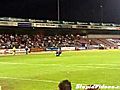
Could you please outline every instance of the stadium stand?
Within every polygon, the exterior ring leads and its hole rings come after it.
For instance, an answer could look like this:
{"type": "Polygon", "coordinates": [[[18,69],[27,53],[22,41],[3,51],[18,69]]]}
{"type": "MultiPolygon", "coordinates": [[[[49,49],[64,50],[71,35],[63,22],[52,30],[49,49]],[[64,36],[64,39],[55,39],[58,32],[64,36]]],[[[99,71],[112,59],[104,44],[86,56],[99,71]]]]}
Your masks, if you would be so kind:
{"type": "Polygon", "coordinates": [[[47,49],[48,50],[52,49],[48,47],[56,47],[51,50],[54,50],[59,47],[63,47],[63,50],[72,50],[91,49],[101,49],[99,48],[106,49],[117,49],[120,44],[116,42],[120,39],[116,39],[116,38],[120,38],[119,34],[120,34],[120,32],[119,32],[120,26],[110,23],[94,23],[76,22],[72,22],[62,21],[60,22],[58,21],[44,20],[26,19],[6,17],[2,17],[4,18],[0,18],[0,48],[1,52],[6,51],[1,49],[12,49],[14,45],[16,48],[17,49],[25,49],[26,46],[31,49],[31,51],[42,51],[47,49]]]}
{"type": "MultiPolygon", "coordinates": [[[[20,49],[21,48],[25,48],[25,46],[28,46],[30,48],[38,48],[53,47],[77,47],[77,46],[81,47],[85,47],[87,44],[92,45],[99,45],[107,47],[116,47],[116,44],[114,44],[108,40],[106,39],[86,39],[79,35],[72,35],[74,34],[68,35],[64,35],[63,37],[63,35],[47,36],[43,36],[38,34],[34,35],[31,35],[25,34],[24,35],[20,34],[22,35],[18,34],[13,35],[11,34],[0,34],[0,48],[3,49],[8,49],[13,48],[14,44],[15,46],[15,47],[20,49]]],[[[115,43],[115,40],[114,41],[115,43]]]]}

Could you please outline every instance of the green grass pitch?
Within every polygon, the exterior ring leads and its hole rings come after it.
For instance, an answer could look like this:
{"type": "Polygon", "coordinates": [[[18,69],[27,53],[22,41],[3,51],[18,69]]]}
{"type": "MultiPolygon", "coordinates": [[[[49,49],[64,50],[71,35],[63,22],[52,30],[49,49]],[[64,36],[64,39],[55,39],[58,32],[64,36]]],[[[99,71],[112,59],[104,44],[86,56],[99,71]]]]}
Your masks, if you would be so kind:
{"type": "Polygon", "coordinates": [[[116,86],[120,86],[120,51],[118,50],[93,50],[89,51],[85,51],[73,52],[67,51],[69,52],[63,52],[62,56],[56,58],[54,53],[50,53],[35,55],[28,55],[4,56],[0,56],[0,86],[2,86],[2,90],[58,90],[58,83],[62,80],[67,79],[71,81],[72,83],[72,90],[76,90],[75,88],[76,84],[102,84],[116,86]]]}

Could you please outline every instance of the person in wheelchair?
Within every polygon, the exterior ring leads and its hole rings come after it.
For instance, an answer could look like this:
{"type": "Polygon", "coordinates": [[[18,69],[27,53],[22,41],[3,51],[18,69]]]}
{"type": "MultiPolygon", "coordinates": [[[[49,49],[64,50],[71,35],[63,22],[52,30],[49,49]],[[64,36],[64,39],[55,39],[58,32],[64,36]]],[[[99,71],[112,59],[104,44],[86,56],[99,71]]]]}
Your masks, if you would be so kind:
{"type": "Polygon", "coordinates": [[[56,56],[60,56],[62,53],[61,49],[59,47],[58,50],[56,52],[56,56]]]}

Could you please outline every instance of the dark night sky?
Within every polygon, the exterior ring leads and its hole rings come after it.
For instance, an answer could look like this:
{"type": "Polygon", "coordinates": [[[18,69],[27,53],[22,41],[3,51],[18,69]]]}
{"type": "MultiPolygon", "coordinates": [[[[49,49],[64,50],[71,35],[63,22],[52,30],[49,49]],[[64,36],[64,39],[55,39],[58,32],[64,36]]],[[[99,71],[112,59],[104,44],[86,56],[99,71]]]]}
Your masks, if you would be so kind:
{"type": "MultiPolygon", "coordinates": [[[[60,18],[61,20],[74,21],[94,22],[99,22],[101,21],[102,13],[100,12],[103,12],[103,22],[107,22],[120,23],[120,0],[64,0],[60,0],[60,18]],[[101,1],[103,1],[103,10],[100,7],[100,3],[102,3],[101,1]]],[[[53,20],[57,20],[57,0],[1,0],[0,3],[0,17],[13,17],[26,18],[43,19],[47,20],[48,19],[53,20]]]]}

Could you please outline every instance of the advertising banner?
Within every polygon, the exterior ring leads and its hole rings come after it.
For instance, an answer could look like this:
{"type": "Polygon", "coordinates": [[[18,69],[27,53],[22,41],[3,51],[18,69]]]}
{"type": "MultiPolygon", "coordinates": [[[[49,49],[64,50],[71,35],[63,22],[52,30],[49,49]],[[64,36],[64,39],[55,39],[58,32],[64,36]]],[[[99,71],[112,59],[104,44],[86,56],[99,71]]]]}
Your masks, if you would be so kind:
{"type": "Polygon", "coordinates": [[[61,50],[75,50],[75,47],[61,47],[61,50]]]}
{"type": "Polygon", "coordinates": [[[49,47],[45,49],[47,50],[45,51],[55,51],[59,49],[56,47],[49,47]]]}

